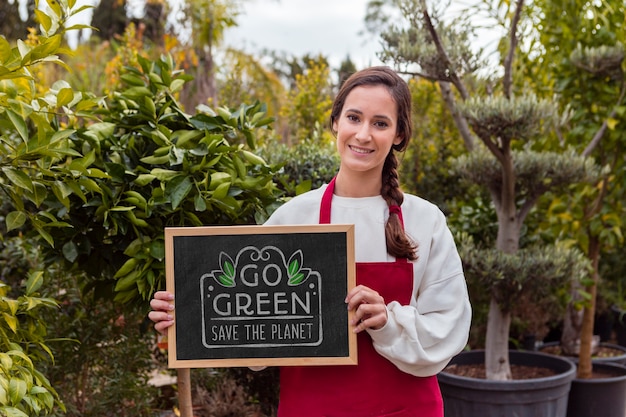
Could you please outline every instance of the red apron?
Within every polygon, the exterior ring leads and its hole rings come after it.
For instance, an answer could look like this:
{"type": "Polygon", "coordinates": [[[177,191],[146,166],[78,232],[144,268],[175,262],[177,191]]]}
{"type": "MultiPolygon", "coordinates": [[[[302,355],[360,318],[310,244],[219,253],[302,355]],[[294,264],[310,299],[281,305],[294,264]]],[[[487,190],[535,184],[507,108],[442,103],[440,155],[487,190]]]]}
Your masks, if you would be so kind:
{"type": "MultiPolygon", "coordinates": [[[[417,377],[399,370],[396,366],[376,352],[371,339],[367,332],[362,332],[357,335],[358,366],[321,366],[281,367],[280,397],[278,417],[443,417],[443,403],[436,376],[426,377],[417,377]]],[[[399,259],[394,262],[356,263],[356,282],[376,290],[386,300],[395,300],[404,305],[409,304],[413,288],[413,266],[405,259],[399,259]]],[[[334,178],[325,191],[320,208],[320,224],[330,224],[331,203],[334,187],[334,178]]]]}

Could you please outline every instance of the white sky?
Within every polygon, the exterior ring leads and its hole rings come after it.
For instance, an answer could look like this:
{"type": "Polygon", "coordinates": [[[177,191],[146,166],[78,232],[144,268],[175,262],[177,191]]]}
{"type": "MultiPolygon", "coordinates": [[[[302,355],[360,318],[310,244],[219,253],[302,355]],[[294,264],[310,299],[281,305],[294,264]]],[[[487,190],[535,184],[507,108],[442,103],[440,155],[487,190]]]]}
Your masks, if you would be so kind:
{"type": "Polygon", "coordinates": [[[321,54],[329,58],[331,66],[338,66],[348,55],[358,68],[381,63],[375,55],[380,49],[378,41],[365,31],[364,22],[367,0],[254,0],[246,3],[244,7],[244,13],[238,18],[239,26],[226,33],[226,42],[232,46],[242,48],[248,52],[254,52],[263,48],[287,52],[297,56],[321,54]]]}
{"type": "MultiPolygon", "coordinates": [[[[243,13],[237,18],[238,26],[227,30],[225,37],[226,44],[253,53],[266,49],[285,52],[299,57],[308,53],[312,55],[322,54],[329,59],[331,66],[337,66],[349,55],[358,68],[381,63],[375,55],[379,49],[378,42],[371,34],[365,33],[364,22],[367,0],[249,0],[243,3],[243,13]]],[[[92,9],[80,13],[72,22],[88,24],[91,18],[92,9]]],[[[97,5],[100,0],[78,0],[77,5],[86,4],[97,5]]],[[[77,31],[69,38],[70,46],[75,47],[77,31]]],[[[128,0],[129,4],[139,6],[144,0],[128,0]]],[[[21,5],[25,14],[25,1],[21,5]]],[[[169,0],[172,5],[178,0],[169,0]]]]}
{"type": "MultiPolygon", "coordinates": [[[[327,57],[332,67],[337,67],[348,55],[358,68],[380,64],[376,54],[380,49],[379,40],[365,31],[364,22],[367,0],[245,0],[243,4],[243,13],[237,18],[238,26],[227,30],[225,40],[227,45],[242,49],[249,53],[259,53],[263,49],[286,52],[295,56],[300,57],[308,53],[312,55],[321,54],[327,57]]],[[[81,13],[75,22],[88,24],[91,17],[92,9],[81,13]]],[[[127,0],[132,8],[139,9],[144,0],[127,0]]],[[[77,4],[98,4],[99,0],[78,0],[77,4]]],[[[76,39],[70,37],[70,46],[74,46],[76,39]]],[[[490,40],[483,35],[479,41],[486,42],[490,40]]],[[[167,0],[173,5],[181,0],[167,0]]],[[[474,0],[457,0],[461,3],[474,0]]]]}

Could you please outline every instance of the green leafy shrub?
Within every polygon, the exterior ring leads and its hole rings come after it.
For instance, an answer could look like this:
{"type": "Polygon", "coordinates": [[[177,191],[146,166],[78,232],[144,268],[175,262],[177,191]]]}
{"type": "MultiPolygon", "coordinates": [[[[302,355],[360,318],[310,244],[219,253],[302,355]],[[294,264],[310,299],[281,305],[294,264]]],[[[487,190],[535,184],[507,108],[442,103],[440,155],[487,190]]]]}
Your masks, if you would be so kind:
{"type": "Polygon", "coordinates": [[[44,367],[54,360],[49,340],[47,324],[49,317],[57,308],[57,303],[51,298],[42,296],[41,292],[44,281],[45,273],[34,268],[37,264],[37,249],[20,237],[2,241],[0,256],[1,270],[0,289],[0,415],[11,417],[28,417],[50,414],[55,407],[61,410],[66,410],[53,385],[43,371],[44,367]]]}
{"type": "Polygon", "coordinates": [[[281,166],[280,170],[275,176],[275,180],[280,190],[284,193],[284,197],[288,198],[319,187],[328,182],[335,176],[339,168],[339,158],[334,144],[329,144],[323,141],[318,141],[315,137],[290,146],[278,143],[269,144],[260,150],[261,154],[273,165],[281,166]]]}
{"type": "Polygon", "coordinates": [[[115,301],[124,304],[148,299],[156,289],[164,288],[164,227],[228,224],[252,224],[263,221],[276,198],[276,190],[272,178],[274,169],[253,152],[255,131],[270,123],[261,104],[243,105],[237,109],[204,109],[193,117],[183,112],[175,96],[189,77],[173,70],[173,61],[165,57],[155,63],[138,56],[139,68],[129,68],[121,77],[125,85],[98,111],[102,121],[79,130],[72,137],[74,144],[85,156],[71,163],[76,170],[86,171],[98,177],[84,184],[84,195],[68,195],[65,206],[52,206],[52,212],[72,223],[72,227],[53,231],[54,240],[66,262],[88,273],[99,292],[115,289],[115,301]]]}
{"type": "Polygon", "coordinates": [[[158,358],[164,361],[155,350],[155,333],[147,330],[145,311],[141,309],[122,308],[111,301],[113,294],[101,294],[83,287],[86,280],[70,272],[58,271],[50,286],[61,306],[54,319],[47,322],[50,334],[62,335],[62,339],[50,343],[57,360],[45,370],[68,410],[58,416],[77,417],[149,417],[154,415],[154,410],[160,407],[160,390],[148,383],[158,358]]]}

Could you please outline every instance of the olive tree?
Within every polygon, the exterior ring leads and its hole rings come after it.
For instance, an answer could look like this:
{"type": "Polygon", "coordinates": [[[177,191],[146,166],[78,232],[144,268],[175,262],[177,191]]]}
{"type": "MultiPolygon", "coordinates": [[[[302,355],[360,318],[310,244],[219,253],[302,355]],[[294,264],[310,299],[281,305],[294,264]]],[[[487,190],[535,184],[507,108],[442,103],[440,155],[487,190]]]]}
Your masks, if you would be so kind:
{"type": "Polygon", "coordinates": [[[501,76],[481,94],[471,92],[467,85],[481,65],[481,61],[470,47],[471,27],[466,17],[450,22],[444,21],[442,3],[429,5],[425,0],[392,0],[388,2],[371,2],[372,6],[381,8],[391,5],[393,10],[401,15],[403,24],[387,23],[381,34],[383,49],[381,59],[394,64],[399,71],[436,82],[468,151],[457,163],[457,169],[468,178],[484,186],[489,192],[497,215],[498,225],[494,248],[499,255],[464,256],[468,276],[475,271],[486,283],[491,295],[486,338],[486,370],[488,379],[502,380],[511,379],[508,348],[511,319],[511,303],[527,282],[542,283],[549,289],[551,280],[541,280],[545,271],[558,271],[562,278],[574,278],[580,258],[576,254],[564,258],[561,267],[549,265],[559,259],[528,256],[533,252],[521,251],[520,238],[525,219],[540,197],[549,191],[558,189],[569,183],[588,180],[595,170],[592,161],[562,149],[554,152],[540,152],[534,146],[550,127],[562,123],[555,104],[517,86],[514,81],[515,58],[519,43],[520,23],[524,9],[524,0],[508,3],[500,3],[508,35],[503,40],[501,76]],[[491,258],[495,263],[487,269],[485,264],[471,263],[491,258]],[[536,271],[520,280],[519,273],[536,271]],[[527,268],[531,258],[536,268],[527,268]],[[486,270],[500,272],[487,275],[486,270]],[[543,261],[542,268],[536,263],[543,261]]]}

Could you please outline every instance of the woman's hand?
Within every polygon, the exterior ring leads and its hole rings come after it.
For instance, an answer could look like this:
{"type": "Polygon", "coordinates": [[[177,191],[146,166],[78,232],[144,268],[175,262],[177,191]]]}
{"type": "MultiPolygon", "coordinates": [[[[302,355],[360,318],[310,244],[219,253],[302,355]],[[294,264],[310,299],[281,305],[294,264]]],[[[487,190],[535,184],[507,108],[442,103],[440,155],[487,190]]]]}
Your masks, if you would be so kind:
{"type": "Polygon", "coordinates": [[[348,305],[348,311],[354,311],[354,316],[351,325],[355,326],[354,332],[358,333],[368,328],[375,330],[381,329],[386,324],[388,319],[387,314],[387,310],[385,302],[382,296],[377,292],[366,286],[360,285],[349,291],[345,300],[348,305]]]}
{"type": "Polygon", "coordinates": [[[170,292],[164,291],[159,291],[154,294],[154,298],[149,302],[152,309],[148,314],[148,318],[155,323],[154,327],[160,334],[167,335],[167,329],[174,323],[174,319],[171,313],[174,309],[174,304],[171,302],[174,300],[174,296],[170,292]]]}

